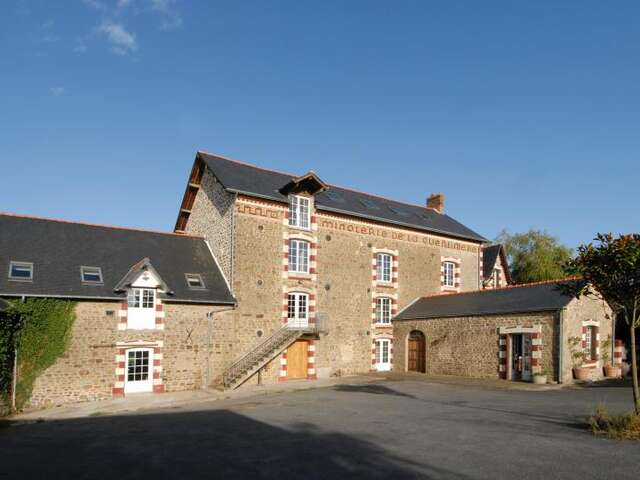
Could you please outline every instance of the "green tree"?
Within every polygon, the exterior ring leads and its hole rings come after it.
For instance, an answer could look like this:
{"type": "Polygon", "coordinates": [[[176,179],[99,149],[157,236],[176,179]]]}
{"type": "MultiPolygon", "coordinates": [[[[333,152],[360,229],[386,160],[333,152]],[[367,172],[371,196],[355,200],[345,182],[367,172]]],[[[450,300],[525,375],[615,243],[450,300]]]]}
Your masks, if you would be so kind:
{"type": "Polygon", "coordinates": [[[615,313],[622,316],[630,329],[634,408],[636,413],[640,415],[640,391],[638,383],[638,371],[635,334],[636,329],[640,324],[640,234],[624,235],[614,238],[612,234],[597,234],[594,243],[579,246],[577,256],[568,262],[565,266],[565,272],[570,275],[580,276],[584,280],[562,288],[577,298],[582,295],[605,300],[615,313]]]}
{"type": "Polygon", "coordinates": [[[513,281],[517,283],[526,283],[549,280],[558,279],[564,276],[563,265],[571,258],[572,250],[562,245],[558,239],[544,231],[532,230],[524,233],[510,234],[504,229],[497,238],[496,241],[504,245],[509,263],[513,281]]]}

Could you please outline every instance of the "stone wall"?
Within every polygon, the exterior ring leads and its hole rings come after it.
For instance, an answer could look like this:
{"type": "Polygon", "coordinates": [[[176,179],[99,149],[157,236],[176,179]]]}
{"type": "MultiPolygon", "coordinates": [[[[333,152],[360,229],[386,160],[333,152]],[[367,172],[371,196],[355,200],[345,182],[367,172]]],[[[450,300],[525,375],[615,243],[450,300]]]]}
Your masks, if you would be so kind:
{"type": "MultiPolygon", "coordinates": [[[[234,323],[237,334],[235,356],[245,353],[256,341],[255,333],[261,329],[266,335],[282,325],[283,296],[287,291],[302,290],[316,295],[315,311],[327,330],[315,343],[315,369],[319,377],[368,372],[372,367],[372,345],[376,337],[393,337],[392,328],[375,325],[372,319],[373,298],[377,293],[394,297],[395,309],[402,308],[422,294],[441,292],[440,267],[442,256],[460,259],[461,269],[461,290],[478,289],[480,260],[477,246],[467,242],[452,242],[444,238],[315,211],[314,226],[307,234],[317,250],[314,273],[307,275],[289,275],[283,269],[283,254],[286,250],[286,239],[299,234],[286,224],[287,205],[240,197],[236,204],[233,289],[239,305],[234,314],[234,323]],[[391,289],[372,283],[372,261],[377,250],[393,251],[397,260],[397,281],[391,289]]],[[[262,375],[263,382],[277,381],[277,366],[271,365],[262,375]]]]}
{"type": "Polygon", "coordinates": [[[235,196],[225,191],[222,186],[209,171],[205,170],[201,180],[201,184],[195,199],[185,233],[205,236],[226,278],[231,282],[233,273],[233,240],[232,236],[234,215],[233,207],[235,196]]]}
{"type": "Polygon", "coordinates": [[[557,352],[558,340],[555,313],[544,313],[462,317],[420,320],[394,321],[394,371],[407,371],[407,354],[408,338],[411,331],[417,330],[422,332],[426,339],[426,373],[433,375],[453,375],[484,378],[499,378],[499,339],[498,328],[503,327],[531,326],[540,325],[543,349],[541,361],[543,370],[553,371],[553,352],[557,352]]]}
{"type": "Polygon", "coordinates": [[[119,344],[134,345],[141,342],[161,342],[162,359],[158,363],[164,391],[192,390],[206,387],[227,361],[235,338],[227,312],[214,313],[213,319],[207,319],[207,313],[221,311],[222,307],[165,303],[164,330],[118,330],[118,318],[119,302],[106,302],[80,301],[77,306],[70,344],[65,354],[36,380],[30,402],[31,407],[43,407],[73,402],[111,398],[117,377],[119,344]]]}
{"type": "MultiPolygon", "coordinates": [[[[573,378],[572,370],[573,366],[572,352],[569,346],[569,340],[573,337],[582,338],[582,329],[583,323],[591,320],[595,321],[599,324],[598,329],[600,338],[599,343],[601,344],[608,336],[613,335],[613,326],[612,321],[613,315],[610,308],[601,301],[590,298],[583,297],[572,300],[565,310],[564,317],[563,336],[566,347],[563,353],[563,370],[562,374],[563,382],[571,382],[573,378]]],[[[596,379],[603,377],[603,373],[602,369],[604,365],[602,358],[602,348],[600,348],[600,358],[596,364],[593,372],[592,378],[596,379]]],[[[609,352],[609,358],[611,362],[611,352],[609,352]]]]}

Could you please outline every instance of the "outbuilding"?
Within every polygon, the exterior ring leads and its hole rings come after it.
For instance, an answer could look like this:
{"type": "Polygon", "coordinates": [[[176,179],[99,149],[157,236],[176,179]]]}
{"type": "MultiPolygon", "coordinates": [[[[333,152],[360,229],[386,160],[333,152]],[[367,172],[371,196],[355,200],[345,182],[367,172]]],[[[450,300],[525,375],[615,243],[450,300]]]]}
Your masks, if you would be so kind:
{"type": "Polygon", "coordinates": [[[613,358],[611,346],[612,330],[611,309],[603,302],[583,297],[576,299],[563,294],[560,287],[561,282],[554,281],[478,291],[428,296],[417,299],[393,319],[395,343],[394,356],[394,371],[413,371],[435,375],[453,375],[528,381],[535,373],[546,374],[549,380],[564,383],[572,381],[572,368],[579,360],[589,371],[591,379],[601,378],[604,357],[613,358]]]}

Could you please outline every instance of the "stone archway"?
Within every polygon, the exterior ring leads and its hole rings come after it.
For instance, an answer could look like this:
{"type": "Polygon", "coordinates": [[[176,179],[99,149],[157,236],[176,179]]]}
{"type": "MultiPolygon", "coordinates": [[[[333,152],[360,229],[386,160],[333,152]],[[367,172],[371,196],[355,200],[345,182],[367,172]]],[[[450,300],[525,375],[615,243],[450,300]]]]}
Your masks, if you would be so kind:
{"type": "Polygon", "coordinates": [[[407,358],[407,370],[420,373],[426,373],[426,339],[424,333],[418,330],[414,330],[410,332],[408,339],[407,358]]]}

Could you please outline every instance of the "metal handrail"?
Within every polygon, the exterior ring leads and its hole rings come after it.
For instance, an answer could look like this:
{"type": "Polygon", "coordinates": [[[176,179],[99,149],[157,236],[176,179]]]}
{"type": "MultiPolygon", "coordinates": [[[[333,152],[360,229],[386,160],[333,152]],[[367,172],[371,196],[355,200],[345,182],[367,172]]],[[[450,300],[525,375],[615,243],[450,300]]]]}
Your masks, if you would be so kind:
{"type": "Polygon", "coordinates": [[[300,333],[318,331],[317,325],[313,326],[293,323],[295,324],[285,324],[271,335],[253,347],[245,354],[234,362],[222,375],[223,384],[226,386],[234,380],[240,375],[250,369],[252,364],[260,361],[266,354],[279,346],[286,340],[300,333]]]}

